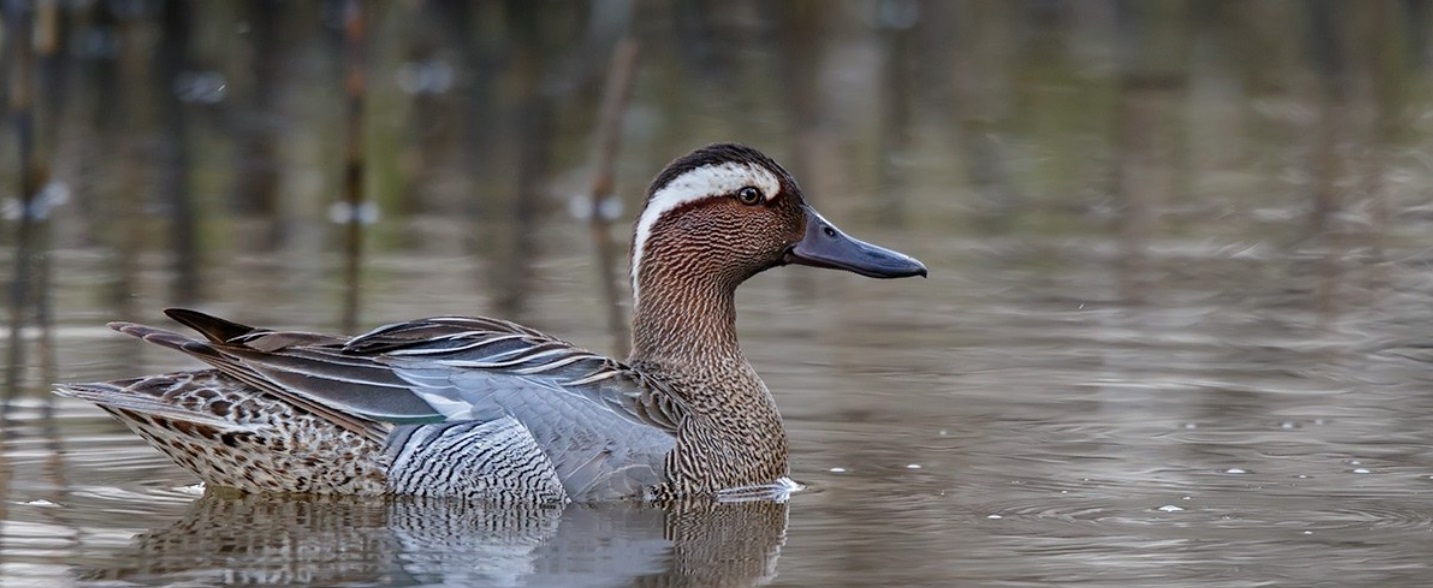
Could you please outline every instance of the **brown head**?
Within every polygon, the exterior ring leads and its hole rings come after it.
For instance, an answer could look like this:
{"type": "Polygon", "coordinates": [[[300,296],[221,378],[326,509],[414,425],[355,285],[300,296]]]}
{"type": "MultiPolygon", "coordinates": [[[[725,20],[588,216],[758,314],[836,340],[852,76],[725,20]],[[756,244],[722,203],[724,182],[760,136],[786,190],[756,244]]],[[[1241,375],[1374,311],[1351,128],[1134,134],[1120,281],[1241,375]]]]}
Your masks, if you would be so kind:
{"type": "Polygon", "coordinates": [[[633,236],[631,262],[634,303],[634,358],[651,354],[656,346],[677,345],[693,334],[706,337],[707,344],[735,346],[733,296],[738,284],[768,268],[792,263],[845,270],[872,277],[889,278],[925,275],[926,268],[911,257],[850,238],[808,206],[795,179],[775,161],[755,149],[737,144],[716,144],[701,148],[668,164],[653,181],[633,236]]]}

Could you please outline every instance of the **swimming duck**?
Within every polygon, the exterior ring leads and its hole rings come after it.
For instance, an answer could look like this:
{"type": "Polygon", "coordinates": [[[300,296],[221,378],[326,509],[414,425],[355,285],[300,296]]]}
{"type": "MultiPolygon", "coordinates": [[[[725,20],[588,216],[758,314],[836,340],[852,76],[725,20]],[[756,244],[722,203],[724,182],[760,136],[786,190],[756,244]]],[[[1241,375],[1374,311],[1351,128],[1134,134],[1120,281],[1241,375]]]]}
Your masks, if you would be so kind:
{"type": "Polygon", "coordinates": [[[212,367],[108,382],[58,385],[56,393],[96,403],[209,486],[252,492],[419,495],[498,503],[532,504],[709,497],[723,499],[775,496],[790,487],[787,438],[773,396],[740,351],[735,328],[735,291],[741,283],[766,269],[791,264],[840,269],[879,279],[926,275],[926,267],[909,256],[851,238],[810,207],[793,177],[766,154],[739,144],[714,144],[680,157],[665,167],[650,185],[631,243],[632,352],[625,362],[593,353],[524,326],[498,319],[443,316],[390,324],[354,337],[255,328],[187,309],[167,309],[167,316],[201,334],[204,340],[128,321],[109,324],[115,330],[192,356],[212,367]]]}

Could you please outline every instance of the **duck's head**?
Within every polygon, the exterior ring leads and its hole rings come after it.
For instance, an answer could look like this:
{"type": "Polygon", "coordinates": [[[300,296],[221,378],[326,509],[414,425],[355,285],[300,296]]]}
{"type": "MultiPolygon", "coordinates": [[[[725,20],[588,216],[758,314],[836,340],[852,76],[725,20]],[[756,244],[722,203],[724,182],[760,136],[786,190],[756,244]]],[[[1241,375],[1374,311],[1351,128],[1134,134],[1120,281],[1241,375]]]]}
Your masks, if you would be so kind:
{"type": "Polygon", "coordinates": [[[845,270],[869,277],[892,278],[926,275],[926,267],[912,257],[849,237],[805,202],[801,189],[789,173],[765,154],[744,145],[725,143],[703,147],[672,162],[660,172],[649,188],[646,203],[637,223],[632,245],[631,263],[634,297],[655,284],[701,282],[729,290],[757,273],[776,266],[794,264],[845,270]]]}

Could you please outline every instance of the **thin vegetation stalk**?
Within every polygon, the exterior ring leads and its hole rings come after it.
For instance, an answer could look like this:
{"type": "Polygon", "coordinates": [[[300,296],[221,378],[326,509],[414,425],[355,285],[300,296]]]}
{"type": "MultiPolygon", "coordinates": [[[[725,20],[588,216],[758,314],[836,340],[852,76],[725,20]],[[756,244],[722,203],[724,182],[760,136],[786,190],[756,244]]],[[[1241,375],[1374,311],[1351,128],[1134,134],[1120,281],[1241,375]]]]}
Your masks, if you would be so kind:
{"type": "Polygon", "coordinates": [[[615,189],[615,167],[620,145],[622,118],[628,103],[639,51],[637,42],[625,38],[616,46],[608,74],[594,142],[594,171],[592,181],[589,222],[597,264],[598,278],[606,311],[608,328],[613,340],[614,355],[621,358],[627,356],[630,340],[624,312],[621,306],[616,279],[619,250],[611,235],[611,220],[605,212],[615,189]]]}
{"type": "Polygon", "coordinates": [[[343,234],[344,259],[342,321],[343,330],[351,333],[357,331],[360,309],[360,289],[363,242],[364,173],[365,167],[362,119],[366,86],[366,58],[365,54],[367,31],[366,12],[363,0],[349,0],[345,6],[344,19],[344,51],[345,72],[344,81],[346,133],[347,149],[344,169],[343,234]]]}

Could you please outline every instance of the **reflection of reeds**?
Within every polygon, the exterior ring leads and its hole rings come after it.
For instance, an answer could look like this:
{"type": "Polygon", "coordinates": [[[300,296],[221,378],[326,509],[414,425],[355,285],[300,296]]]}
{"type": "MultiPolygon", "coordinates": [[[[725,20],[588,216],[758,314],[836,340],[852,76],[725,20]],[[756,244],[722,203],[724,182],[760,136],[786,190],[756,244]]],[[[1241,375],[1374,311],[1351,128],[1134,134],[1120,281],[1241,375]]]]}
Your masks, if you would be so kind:
{"type": "Polygon", "coordinates": [[[1178,129],[1179,113],[1183,104],[1188,55],[1187,5],[1180,3],[1160,4],[1122,2],[1116,4],[1119,76],[1117,81],[1113,122],[1113,194],[1119,206],[1119,233],[1122,245],[1119,273],[1121,296],[1127,303],[1138,304],[1147,299],[1151,277],[1147,272],[1147,245],[1158,229],[1161,205],[1179,191],[1172,163],[1183,151],[1174,145],[1182,136],[1178,129]]]}
{"type": "MultiPolygon", "coordinates": [[[[1367,243],[1376,258],[1383,258],[1384,237],[1390,217],[1388,192],[1385,177],[1390,161],[1405,154],[1397,149],[1406,138],[1409,126],[1406,114],[1409,98],[1411,72],[1404,60],[1415,58],[1414,52],[1404,49],[1412,44],[1410,30],[1402,26],[1405,21],[1416,20],[1410,12],[1388,3],[1375,3],[1372,9],[1375,26],[1370,29],[1369,38],[1372,48],[1366,62],[1367,70],[1381,74],[1373,76],[1374,112],[1372,148],[1366,150],[1362,187],[1370,203],[1367,243]]],[[[1378,266],[1381,273],[1386,266],[1378,266]]]]}
{"type": "MultiPolygon", "coordinates": [[[[9,412],[11,401],[18,395],[25,364],[25,345],[22,339],[28,311],[33,268],[31,262],[35,229],[33,216],[36,193],[30,175],[21,171],[19,190],[21,210],[16,233],[17,245],[15,249],[14,272],[10,285],[9,310],[10,323],[9,338],[9,353],[5,397],[5,413],[9,412]]],[[[11,4],[5,14],[6,36],[11,39],[10,46],[12,65],[10,76],[10,116],[15,134],[22,170],[28,170],[33,150],[33,120],[31,92],[34,56],[32,50],[32,16],[27,8],[19,4],[11,4]]]]}
{"type": "MultiPolygon", "coordinates": [[[[28,316],[39,329],[38,362],[43,383],[55,380],[54,348],[52,344],[48,250],[50,246],[48,215],[50,208],[58,204],[56,193],[45,194],[48,179],[48,153],[56,142],[57,126],[63,100],[59,52],[62,16],[57,3],[40,3],[33,13],[25,3],[10,4],[4,14],[7,35],[11,40],[10,99],[9,108],[18,145],[20,194],[22,206],[17,235],[16,262],[11,304],[11,359],[3,412],[0,416],[1,447],[23,431],[11,420],[14,398],[21,390],[23,372],[27,369],[22,332],[28,316]]],[[[45,463],[46,477],[54,492],[49,496],[56,504],[65,502],[70,486],[66,477],[65,450],[57,426],[52,395],[45,394],[39,409],[39,429],[48,451],[45,463]]],[[[4,456],[0,461],[0,503],[11,503],[9,481],[14,479],[13,466],[4,456]]],[[[77,545],[80,532],[72,525],[54,521],[55,528],[68,528],[68,549],[77,545]]],[[[7,509],[0,505],[0,522],[9,520],[7,509]]],[[[0,456],[11,453],[0,447],[0,456]]]]}
{"type": "MultiPolygon", "coordinates": [[[[62,15],[56,3],[41,3],[37,8],[37,20],[35,28],[38,77],[35,89],[46,109],[46,115],[36,129],[37,145],[25,174],[29,176],[32,189],[39,191],[49,183],[51,173],[50,162],[57,139],[60,115],[63,110],[63,61],[60,56],[62,15]]],[[[42,382],[54,381],[57,372],[53,334],[54,313],[51,307],[51,259],[46,253],[52,248],[49,222],[42,222],[37,227],[37,254],[33,260],[35,270],[33,303],[39,332],[39,362],[42,382]]],[[[48,420],[52,416],[55,397],[45,393],[43,403],[44,417],[48,420]]],[[[47,209],[61,204],[58,196],[51,196],[41,205],[47,209]]]]}
{"type": "MultiPolygon", "coordinates": [[[[141,212],[144,207],[143,191],[147,168],[142,162],[140,140],[151,121],[150,112],[141,107],[149,100],[153,80],[144,51],[145,23],[137,14],[122,12],[118,6],[109,6],[104,12],[115,28],[117,40],[117,60],[113,87],[117,87],[117,105],[105,113],[118,122],[109,128],[115,181],[112,187],[103,185],[100,226],[110,226],[108,235],[113,253],[112,280],[109,285],[108,300],[112,306],[111,316],[119,320],[133,320],[136,316],[135,304],[140,298],[140,253],[146,240],[146,228],[141,212]]],[[[140,351],[133,346],[123,346],[117,359],[122,364],[139,365],[140,351]]]]}
{"type": "Polygon", "coordinates": [[[344,53],[345,75],[344,80],[346,139],[347,146],[344,170],[344,225],[343,240],[344,256],[342,325],[345,332],[357,332],[360,300],[360,275],[362,256],[364,190],[363,107],[366,88],[365,55],[367,27],[364,3],[360,0],[349,0],[344,7],[344,53]]]}
{"type": "Polygon", "coordinates": [[[1309,4],[1307,41],[1319,82],[1316,104],[1319,114],[1315,135],[1314,154],[1311,161],[1313,182],[1312,206],[1309,219],[1309,232],[1315,236],[1326,233],[1331,227],[1331,218],[1340,206],[1337,183],[1341,173],[1341,158],[1337,150],[1344,135],[1348,90],[1346,66],[1347,55],[1336,26],[1344,20],[1339,4],[1329,1],[1319,1],[1309,4]]]}
{"type": "Polygon", "coordinates": [[[910,133],[913,110],[912,76],[913,32],[920,6],[911,0],[884,0],[881,11],[881,42],[884,54],[881,83],[883,108],[878,153],[879,187],[876,219],[885,225],[898,226],[905,224],[908,194],[907,165],[910,155],[910,133]]]}
{"type": "MultiPolygon", "coordinates": [[[[0,521],[11,521],[9,507],[14,499],[10,495],[12,490],[11,483],[16,479],[15,470],[10,457],[9,439],[17,429],[11,418],[11,404],[7,401],[3,409],[0,413],[0,521]]],[[[0,553],[6,553],[5,541],[9,535],[5,533],[0,533],[0,553]]]]}
{"type": "MultiPolygon", "coordinates": [[[[469,2],[456,2],[443,5],[450,10],[455,25],[461,32],[455,35],[469,79],[464,95],[464,121],[462,131],[462,157],[467,164],[468,176],[486,185],[482,188],[471,190],[472,196],[463,200],[463,205],[474,235],[483,235],[482,226],[486,214],[497,207],[497,190],[492,187],[491,179],[495,174],[495,154],[500,143],[498,98],[500,85],[499,72],[502,45],[470,31],[480,29],[479,23],[490,23],[497,20],[488,14],[497,9],[495,4],[475,5],[469,2]]],[[[480,249],[477,238],[467,240],[468,253],[477,253],[480,249]]]]}
{"type": "Polygon", "coordinates": [[[815,173],[815,159],[822,146],[819,135],[820,125],[819,75],[821,65],[820,42],[828,10],[818,2],[794,0],[775,4],[774,18],[777,28],[783,32],[778,38],[777,57],[780,76],[786,82],[780,85],[787,133],[792,142],[789,156],[780,158],[794,177],[802,179],[809,195],[827,193],[832,184],[815,173]]]}
{"type": "MultiPolygon", "coordinates": [[[[820,41],[828,12],[818,0],[794,0],[777,4],[774,17],[779,31],[778,60],[780,76],[786,82],[781,85],[784,110],[790,142],[790,155],[781,159],[795,178],[801,178],[808,199],[826,197],[844,187],[844,179],[835,177],[834,170],[823,170],[818,174],[818,162],[823,158],[830,159],[829,144],[821,134],[819,75],[821,66],[820,41]]],[[[815,284],[810,272],[783,272],[790,298],[799,301],[810,301],[816,297],[815,284]]]]}
{"type": "Polygon", "coordinates": [[[1347,244],[1333,222],[1342,204],[1339,184],[1344,175],[1344,158],[1339,149],[1349,133],[1348,111],[1351,96],[1349,64],[1350,51],[1340,30],[1347,17],[1340,4],[1330,1],[1317,1],[1309,4],[1306,42],[1319,80],[1316,101],[1318,110],[1312,158],[1309,162],[1312,182],[1312,201],[1308,221],[1308,236],[1322,241],[1325,249],[1318,268],[1319,278],[1315,301],[1322,324],[1326,326],[1336,309],[1336,296],[1343,272],[1341,258],[1346,254],[1347,244]]]}
{"type": "Polygon", "coordinates": [[[190,159],[185,105],[179,96],[181,78],[185,73],[190,41],[190,20],[191,2],[165,2],[162,9],[160,42],[156,54],[156,69],[160,85],[157,98],[166,140],[163,169],[160,175],[160,193],[169,213],[170,245],[172,252],[171,302],[180,305],[192,304],[199,295],[197,219],[189,189],[190,159]]]}
{"type": "Polygon", "coordinates": [[[1012,176],[1008,134],[1014,113],[1012,76],[1016,41],[1016,5],[1009,3],[963,3],[955,6],[953,41],[948,53],[953,64],[952,96],[958,113],[953,128],[964,164],[964,169],[976,202],[976,211],[971,220],[976,229],[1000,233],[1011,229],[1026,204],[1025,195],[1012,176]]]}
{"type": "Polygon", "coordinates": [[[533,262],[538,252],[536,231],[541,209],[542,187],[550,171],[553,139],[556,131],[554,121],[557,104],[553,89],[544,85],[559,48],[548,42],[554,24],[542,7],[532,3],[515,3],[507,15],[515,43],[510,65],[516,108],[514,146],[517,158],[515,168],[517,184],[499,253],[500,257],[495,305],[501,315],[519,321],[523,320],[534,281],[533,262]]]}
{"type": "Polygon", "coordinates": [[[606,204],[613,194],[615,181],[615,164],[620,145],[622,116],[626,109],[638,56],[638,44],[630,38],[618,43],[613,55],[594,139],[594,170],[591,190],[589,222],[597,263],[598,279],[606,309],[608,328],[613,340],[613,348],[615,357],[626,357],[628,350],[628,334],[615,280],[618,250],[611,236],[611,220],[604,211],[609,208],[606,204]]]}
{"type": "Polygon", "coordinates": [[[278,155],[280,125],[277,121],[282,84],[281,73],[286,47],[281,27],[285,21],[285,3],[280,0],[246,0],[241,16],[248,24],[248,32],[244,37],[249,76],[246,84],[240,84],[240,104],[235,106],[240,124],[235,125],[235,174],[230,208],[241,215],[264,218],[266,233],[255,242],[263,249],[276,248],[280,243],[281,229],[279,200],[280,170],[278,155]]]}
{"type": "Polygon", "coordinates": [[[1141,58],[1148,43],[1147,17],[1142,8],[1131,3],[1119,3],[1118,52],[1119,77],[1117,81],[1113,125],[1113,195],[1119,206],[1118,225],[1121,247],[1118,269],[1120,296],[1126,303],[1137,304],[1144,301],[1143,277],[1145,266],[1145,248],[1149,238],[1154,215],[1147,173],[1150,166],[1149,155],[1154,113],[1151,102],[1154,89],[1150,61],[1141,58]]]}
{"type": "MultiPolygon", "coordinates": [[[[37,153],[36,144],[35,84],[36,56],[34,38],[35,16],[28,5],[12,3],[5,12],[6,32],[10,40],[11,61],[9,114],[15,135],[19,165],[19,187],[20,211],[16,233],[14,272],[10,285],[9,312],[10,317],[9,362],[6,379],[5,410],[19,393],[27,366],[25,326],[32,321],[41,331],[40,360],[47,378],[53,370],[48,328],[49,322],[46,281],[48,272],[43,254],[47,240],[46,208],[50,203],[42,201],[40,189],[46,182],[47,170],[37,153]]],[[[47,29],[42,46],[46,58],[54,58],[53,30],[47,29]]],[[[44,21],[49,28],[54,26],[55,20],[52,15],[44,21]]]]}

